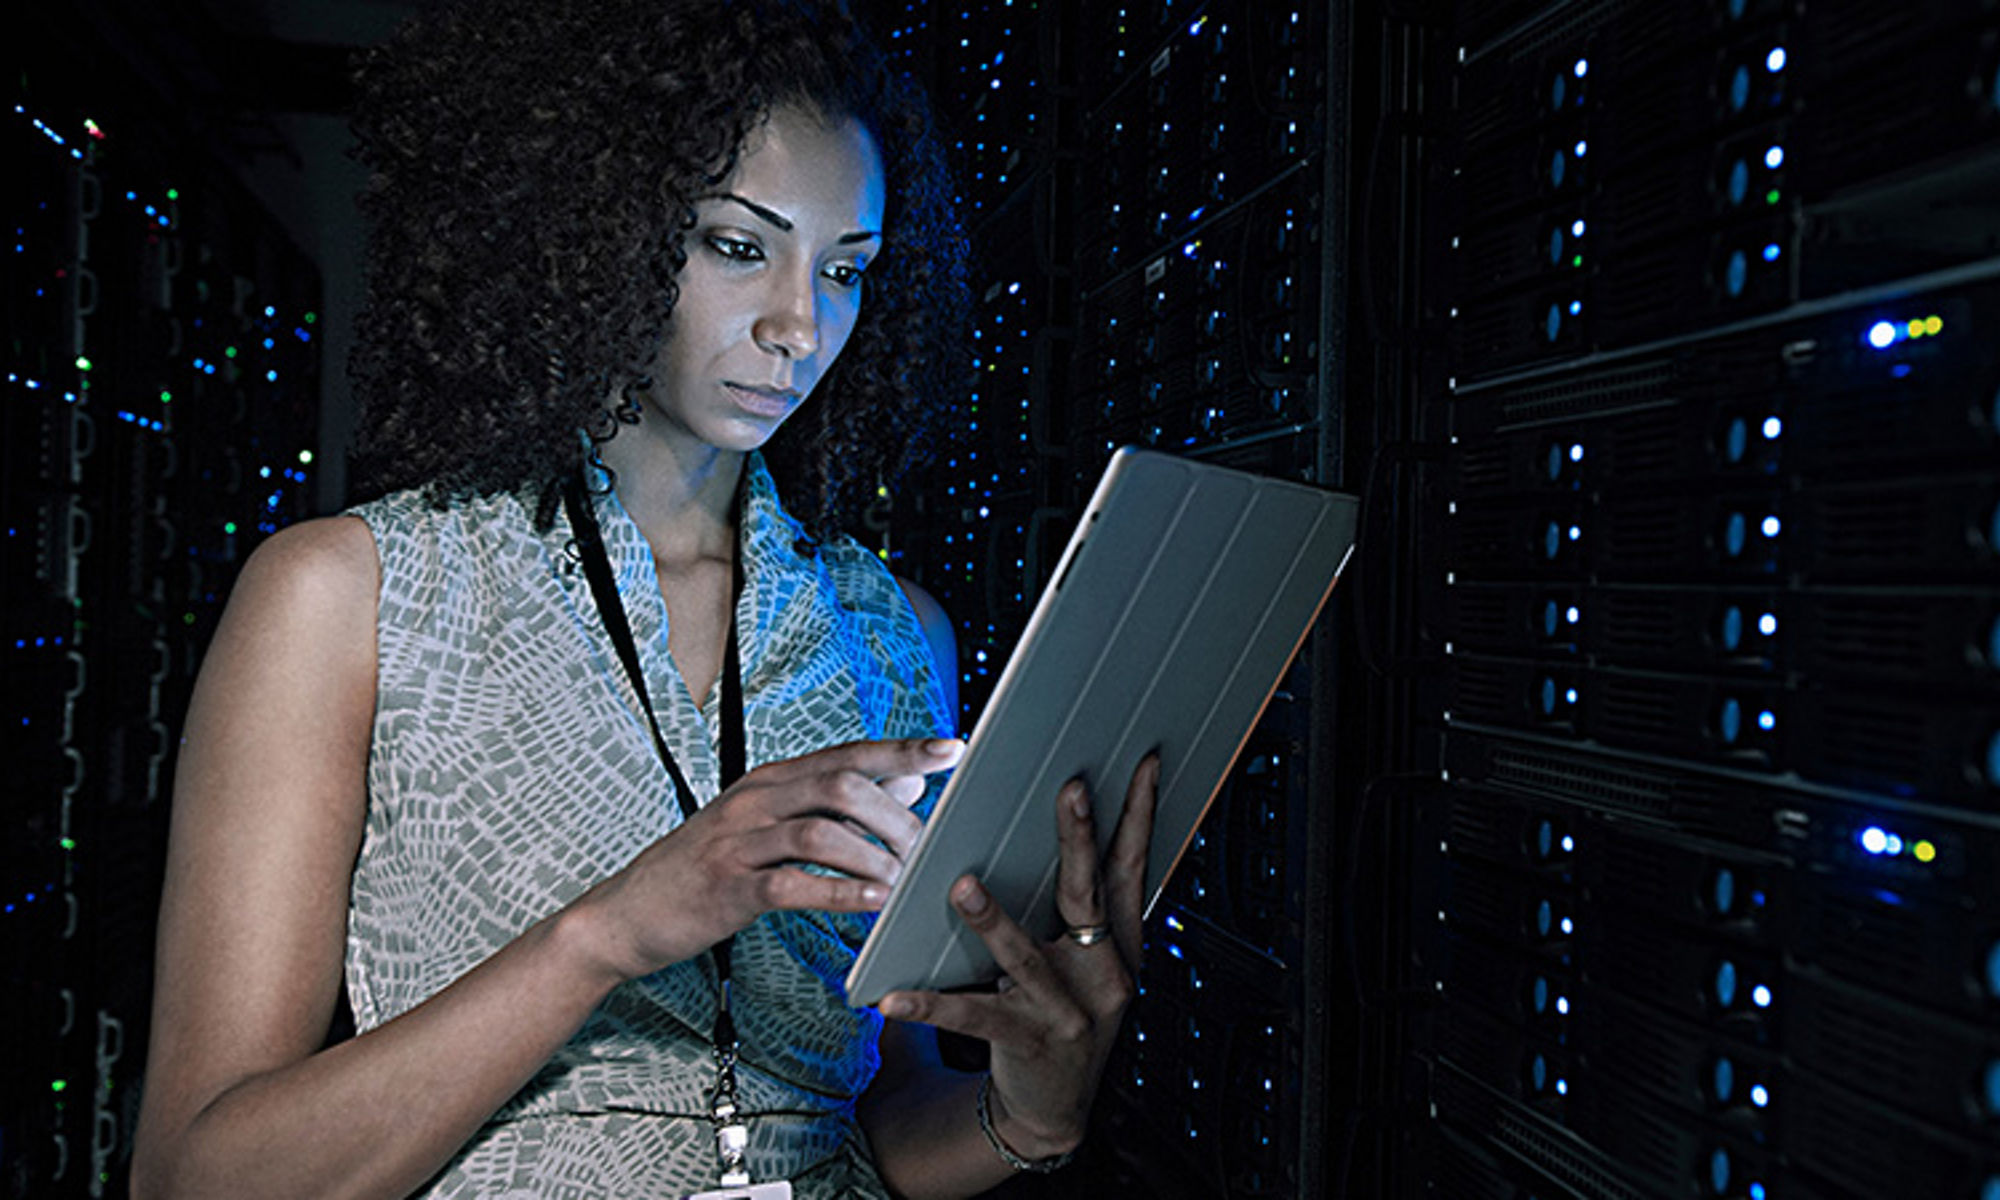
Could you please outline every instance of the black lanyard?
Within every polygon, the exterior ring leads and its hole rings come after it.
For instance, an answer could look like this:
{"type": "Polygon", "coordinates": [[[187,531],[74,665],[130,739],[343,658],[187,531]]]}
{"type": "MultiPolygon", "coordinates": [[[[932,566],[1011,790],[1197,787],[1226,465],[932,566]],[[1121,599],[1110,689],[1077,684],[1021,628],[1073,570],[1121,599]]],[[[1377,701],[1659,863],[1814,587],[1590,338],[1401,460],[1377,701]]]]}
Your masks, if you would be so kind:
{"type": "MultiPolygon", "coordinates": [[[[646,686],[635,642],[595,515],[587,499],[581,470],[563,484],[564,505],[587,578],[603,622],[649,722],[658,755],[674,783],[677,799],[686,819],[693,819],[700,807],[664,737],[646,686]]],[[[718,976],[718,1008],[713,1040],[719,1075],[711,1103],[724,1186],[746,1186],[750,1180],[743,1163],[747,1134],[737,1099],[735,1068],[738,1046],[730,1005],[731,934],[712,947],[718,976]]],[[[744,583],[740,542],[733,561],[729,627],[721,683],[720,710],[720,748],[721,785],[725,790],[745,773],[747,759],[736,604],[744,583]]],[[[742,520],[739,490],[737,524],[742,520]]]]}

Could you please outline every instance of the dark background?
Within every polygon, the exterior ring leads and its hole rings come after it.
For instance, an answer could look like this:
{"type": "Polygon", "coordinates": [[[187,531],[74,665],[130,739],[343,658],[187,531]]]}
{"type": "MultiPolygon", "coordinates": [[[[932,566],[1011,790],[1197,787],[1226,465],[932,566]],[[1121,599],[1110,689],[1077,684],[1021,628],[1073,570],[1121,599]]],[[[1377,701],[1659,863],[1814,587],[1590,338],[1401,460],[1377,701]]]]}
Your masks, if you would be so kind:
{"type": "MultiPolygon", "coordinates": [[[[1994,914],[2000,732],[2000,3],[1719,0],[1691,3],[960,2],[874,5],[890,44],[931,88],[956,143],[979,296],[978,363],[937,466],[871,515],[865,537],[942,599],[958,624],[969,729],[1110,449],[1134,443],[1352,491],[1364,498],[1363,546],[1153,915],[1145,979],[1079,1164],[1014,1193],[1097,1196],[2000,1200],[2000,918],[1994,914]]],[[[97,2],[21,13],[9,42],[1,192],[14,240],[5,272],[6,796],[0,831],[0,1197],[121,1196],[142,1080],[153,923],[177,732],[196,665],[239,563],[266,531],[342,507],[353,407],[341,367],[360,284],[345,63],[412,9],[395,3],[97,2]]]]}

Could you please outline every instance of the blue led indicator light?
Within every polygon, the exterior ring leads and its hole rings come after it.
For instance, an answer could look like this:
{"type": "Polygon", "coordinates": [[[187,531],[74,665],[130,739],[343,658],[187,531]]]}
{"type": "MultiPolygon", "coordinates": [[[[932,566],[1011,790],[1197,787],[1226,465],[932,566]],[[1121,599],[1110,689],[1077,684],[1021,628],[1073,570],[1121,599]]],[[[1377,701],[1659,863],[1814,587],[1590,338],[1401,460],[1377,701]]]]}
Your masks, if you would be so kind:
{"type": "Polygon", "coordinates": [[[1987,747],[1985,772],[1988,785],[2000,784],[2000,731],[1996,731],[1990,739],[1987,747]]]}
{"type": "Polygon", "coordinates": [[[1551,231],[1549,246],[1549,256],[1552,264],[1558,264],[1562,261],[1564,244],[1563,234],[1560,228],[1551,231]]]}
{"type": "Polygon", "coordinates": [[[1740,296],[1747,286],[1748,270],[1747,256],[1740,249],[1731,252],[1726,264],[1725,275],[1725,288],[1729,296],[1734,297],[1740,296]]]}
{"type": "Polygon", "coordinates": [[[1765,1186],[1760,1182],[1753,1182],[1747,1186],[1746,1194],[1749,1200],[1767,1200],[1767,1192],[1765,1186]]]}
{"type": "Polygon", "coordinates": [[[1744,549],[1747,541],[1748,527],[1747,520],[1741,512],[1732,512],[1725,523],[1724,547],[1726,554],[1732,558],[1740,556],[1744,549]]]}
{"type": "Polygon", "coordinates": [[[1733,1100],[1734,1076],[1734,1064],[1727,1056],[1717,1059],[1713,1067],[1711,1084],[1714,1097],[1719,1103],[1727,1104],[1733,1100]]]}
{"type": "Polygon", "coordinates": [[[1577,78],[1582,78],[1586,77],[1589,69],[1587,59],[1579,59],[1575,63],[1573,67],[1573,72],[1577,78]]]}
{"type": "Polygon", "coordinates": [[[1552,823],[1545,818],[1538,823],[1536,834],[1536,846],[1539,857],[1546,858],[1552,854],[1554,846],[1554,833],[1552,823]]]}
{"type": "MultiPolygon", "coordinates": [[[[1537,976],[1532,983],[1531,992],[1531,1003],[1534,1012],[1538,1014],[1547,1012],[1549,997],[1549,986],[1545,977],[1537,976]]],[[[2000,946],[1996,946],[1996,955],[2000,955],[2000,946]]]]}
{"type": "Polygon", "coordinates": [[[1573,705],[1578,702],[1579,696],[1578,689],[1572,687],[1567,690],[1565,694],[1565,698],[1568,703],[1573,705]]]}
{"type": "Polygon", "coordinates": [[[1563,457],[1561,447],[1557,445],[1551,445],[1548,452],[1546,468],[1549,479],[1553,482],[1559,479],[1563,468],[1563,457]]]}
{"type": "Polygon", "coordinates": [[[1733,1006],[1738,984],[1738,971],[1732,962],[1725,960],[1717,967],[1713,982],[1714,997],[1721,1007],[1728,1008],[1733,1006]]]}
{"type": "MultiPolygon", "coordinates": [[[[1545,603],[1543,615],[1543,627],[1544,635],[1548,637],[1555,637],[1559,627],[1559,607],[1556,601],[1550,600],[1545,603]]],[[[1996,630],[2000,630],[2000,625],[1996,625],[1996,630]]]]}
{"type": "Polygon", "coordinates": [[[1782,71],[1787,63],[1787,54],[1784,48],[1777,47],[1770,50],[1765,59],[1765,66],[1767,71],[1774,74],[1782,71]]]}
{"type": "Polygon", "coordinates": [[[1585,221],[1581,219],[1576,219],[1571,226],[1571,232],[1572,236],[1579,238],[1583,237],[1586,231],[1586,225],[1585,221]]]}
{"type": "Polygon", "coordinates": [[[1553,926],[1553,913],[1552,906],[1549,901],[1545,900],[1538,903],[1536,914],[1536,928],[1539,936],[1546,937],[1551,933],[1553,926]]]}
{"type": "Polygon", "coordinates": [[[1742,639],[1743,619],[1741,610],[1737,606],[1731,605],[1726,608],[1722,618],[1720,632],[1722,644],[1725,651],[1733,652],[1739,648],[1742,639]]]}
{"type": "Polygon", "coordinates": [[[1547,1081],[1547,1065],[1543,1055],[1535,1054],[1531,1060],[1529,1073],[1531,1084],[1534,1090],[1539,1092],[1545,1088],[1547,1081]]]}
{"type": "Polygon", "coordinates": [[[2000,1176],[1994,1176],[1988,1178],[1983,1185],[1981,1191],[1981,1200],[2000,1200],[2000,1176]]]}
{"type": "Polygon", "coordinates": [[[1741,462],[1746,455],[1749,436],[1748,422],[1739,416],[1731,420],[1725,432],[1724,447],[1724,454],[1726,461],[1732,464],[1741,462]]]}
{"type": "Polygon", "coordinates": [[[1775,729],[1776,719],[1775,714],[1769,710],[1763,710],[1758,714],[1757,723],[1760,729],[1767,732],[1775,729]]]}
{"type": "Polygon", "coordinates": [[[1738,65],[1732,77],[1729,98],[1731,110],[1739,113],[1748,103],[1751,89],[1751,75],[1748,65],[1738,65]]]}
{"type": "Polygon", "coordinates": [[[1549,307],[1545,322],[1545,334],[1548,341],[1555,342],[1560,334],[1562,322],[1562,316],[1560,304],[1553,304],[1549,307]]]}
{"type": "Polygon", "coordinates": [[[1552,559],[1556,558],[1560,550],[1561,542],[1561,531],[1559,525],[1554,522],[1550,522],[1545,529],[1544,543],[1545,557],[1552,559]]]}
{"type": "Polygon", "coordinates": [[[1560,151],[1556,151],[1552,157],[1550,167],[1550,178],[1553,185],[1561,186],[1564,180],[1567,168],[1565,155],[1560,151]]]}
{"type": "Polygon", "coordinates": [[[1573,316],[1580,315],[1582,306],[1581,301],[1572,301],[1568,307],[1569,314],[1573,316]]]}
{"type": "Polygon", "coordinates": [[[1776,243],[1770,243],[1765,245],[1762,251],[1762,256],[1765,262],[1774,262],[1781,256],[1781,247],[1776,243]]]}
{"type": "Polygon", "coordinates": [[[1582,530],[1579,525],[1571,525],[1568,530],[1568,538],[1572,541],[1576,541],[1580,539],[1582,530]]]}
{"type": "MultiPolygon", "coordinates": [[[[1571,606],[1566,611],[1566,619],[1568,623],[1573,624],[1577,623],[1580,619],[1580,609],[1575,606],[1571,606]]],[[[2000,623],[1996,623],[1996,631],[2000,631],[2000,623]]],[[[2000,654],[1995,656],[2000,659],[2000,654]]]]}
{"type": "Polygon", "coordinates": [[[1552,678],[1545,678],[1542,682],[1540,697],[1541,709],[1546,716],[1552,714],[1556,705],[1556,684],[1552,678]]]}
{"type": "Polygon", "coordinates": [[[1780,418],[1774,415],[1766,418],[1762,427],[1763,436],[1768,440],[1774,440],[1781,436],[1783,426],[1780,418]]]}
{"type": "Polygon", "coordinates": [[[1585,451],[1582,443],[1572,444],[1569,450],[1569,457],[1571,462],[1579,462],[1583,459],[1585,451]]]}
{"type": "Polygon", "coordinates": [[[1767,1107],[1770,1099],[1768,1089],[1763,1085],[1759,1084],[1752,1087],[1749,1094],[1752,1105],[1759,1108],[1767,1107]]]}
{"type": "Polygon", "coordinates": [[[1741,733],[1742,709],[1739,701],[1732,697],[1724,700],[1719,713],[1718,727],[1723,743],[1733,745],[1737,741],[1741,733]]]}
{"type": "Polygon", "coordinates": [[[1781,146],[1774,145],[1767,149],[1764,156],[1764,162],[1767,168],[1777,169],[1784,163],[1785,153],[1781,146]]]}
{"type": "Polygon", "coordinates": [[[1558,1095],[1567,1095],[1568,1088],[1566,1080],[1562,1079],[1558,1079],[1555,1084],[1555,1090],[1558,1095]]]}
{"type": "Polygon", "coordinates": [[[1762,521],[1760,526],[1762,534],[1768,538],[1774,538],[1781,532],[1781,520],[1775,515],[1767,515],[1762,521]]]}
{"type": "Polygon", "coordinates": [[[1731,206],[1739,206],[1747,199],[1750,180],[1749,168],[1746,161],[1738,159],[1731,166],[1727,182],[1727,196],[1731,206]]]}
{"type": "Polygon", "coordinates": [[[1726,1150],[1718,1148],[1711,1155],[1709,1166],[1710,1183],[1714,1191],[1719,1195],[1728,1193],[1731,1176],[1731,1160],[1726,1150]]]}
{"type": "Polygon", "coordinates": [[[1772,993],[1769,987],[1759,984],[1752,990],[1752,1003],[1759,1008],[1768,1008],[1772,1001],[1772,993]]]}
{"type": "Polygon", "coordinates": [[[1989,1114],[2000,1114],[2000,1059],[1988,1062],[1984,1072],[1984,1102],[1989,1114]]]}
{"type": "Polygon", "coordinates": [[[1889,835],[1881,827],[1871,826],[1862,831],[1859,837],[1860,844],[1865,851],[1871,854],[1878,855],[1884,853],[1887,848],[1889,835]]]}
{"type": "Polygon", "coordinates": [[[1878,321],[1869,328],[1865,336],[1868,344],[1877,349],[1885,349],[1896,341],[1899,335],[1899,328],[1893,323],[1886,321],[1878,321]]]}
{"type": "Polygon", "coordinates": [[[1724,866],[1717,869],[1712,885],[1711,897],[1714,909],[1719,914],[1726,915],[1734,908],[1736,880],[1732,870],[1724,866]]]}

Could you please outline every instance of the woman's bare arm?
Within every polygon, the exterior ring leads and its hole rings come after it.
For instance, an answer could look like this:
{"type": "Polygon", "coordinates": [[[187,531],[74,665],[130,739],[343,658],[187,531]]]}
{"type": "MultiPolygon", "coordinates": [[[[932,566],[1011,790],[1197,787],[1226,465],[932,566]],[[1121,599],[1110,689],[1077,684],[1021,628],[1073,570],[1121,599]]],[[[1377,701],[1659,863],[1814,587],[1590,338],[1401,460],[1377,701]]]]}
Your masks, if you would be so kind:
{"type": "Polygon", "coordinates": [[[134,1166],[135,1195],[402,1196],[421,1185],[569,1036],[617,979],[592,967],[572,923],[547,920],[416,1011],[320,1054],[340,985],[349,881],[366,814],[365,776],[374,705],[377,562],[371,535],[359,520],[338,518],[296,526],[274,538],[248,562],[201,673],[189,715],[176,783],[148,1073],[134,1166]]]}

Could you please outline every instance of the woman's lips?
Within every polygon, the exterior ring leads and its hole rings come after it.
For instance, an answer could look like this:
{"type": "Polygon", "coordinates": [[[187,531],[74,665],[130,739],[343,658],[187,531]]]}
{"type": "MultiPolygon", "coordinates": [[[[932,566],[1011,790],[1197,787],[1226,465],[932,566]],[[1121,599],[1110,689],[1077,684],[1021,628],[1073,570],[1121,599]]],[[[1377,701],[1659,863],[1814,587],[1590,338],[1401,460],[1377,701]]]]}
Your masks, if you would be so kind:
{"type": "Polygon", "coordinates": [[[724,384],[739,407],[753,414],[768,418],[780,418],[788,415],[797,402],[797,395],[791,391],[768,389],[732,382],[724,384]]]}

